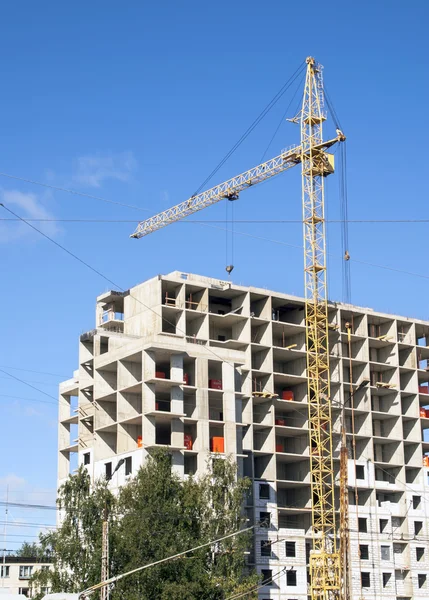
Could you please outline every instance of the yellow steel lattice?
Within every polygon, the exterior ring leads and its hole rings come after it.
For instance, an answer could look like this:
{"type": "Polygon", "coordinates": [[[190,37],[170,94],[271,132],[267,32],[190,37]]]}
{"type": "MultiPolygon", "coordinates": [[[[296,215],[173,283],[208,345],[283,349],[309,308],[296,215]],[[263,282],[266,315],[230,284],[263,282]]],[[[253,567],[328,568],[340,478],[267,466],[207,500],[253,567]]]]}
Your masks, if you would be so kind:
{"type": "Polygon", "coordinates": [[[320,147],[322,140],[322,125],[325,118],[323,111],[323,83],[321,69],[312,58],[308,58],[306,78],[301,118],[301,147],[305,282],[308,397],[311,489],[312,493],[312,525],[313,549],[310,556],[311,600],[333,600],[340,597],[341,584],[340,557],[337,551],[332,443],[328,325],[324,204],[324,177],[331,171],[326,153],[320,147]]]}

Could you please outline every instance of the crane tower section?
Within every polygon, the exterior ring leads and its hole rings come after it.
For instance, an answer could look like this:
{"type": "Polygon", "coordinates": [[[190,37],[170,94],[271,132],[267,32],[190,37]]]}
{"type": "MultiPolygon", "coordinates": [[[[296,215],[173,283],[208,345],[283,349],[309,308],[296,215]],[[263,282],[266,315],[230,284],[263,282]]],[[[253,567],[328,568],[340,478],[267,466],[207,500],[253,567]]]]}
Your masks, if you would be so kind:
{"type": "Polygon", "coordinates": [[[332,426],[330,396],[329,340],[327,293],[325,220],[324,209],[324,177],[333,171],[331,159],[320,146],[322,142],[322,127],[325,116],[323,110],[323,91],[322,68],[310,56],[307,60],[307,70],[302,109],[300,117],[301,138],[302,192],[304,242],[304,259],[305,279],[308,400],[310,443],[310,470],[312,494],[312,524],[313,550],[310,557],[311,595],[312,600],[333,600],[340,597],[341,582],[340,559],[337,549],[335,513],[334,476],[332,449],[332,426]]]}

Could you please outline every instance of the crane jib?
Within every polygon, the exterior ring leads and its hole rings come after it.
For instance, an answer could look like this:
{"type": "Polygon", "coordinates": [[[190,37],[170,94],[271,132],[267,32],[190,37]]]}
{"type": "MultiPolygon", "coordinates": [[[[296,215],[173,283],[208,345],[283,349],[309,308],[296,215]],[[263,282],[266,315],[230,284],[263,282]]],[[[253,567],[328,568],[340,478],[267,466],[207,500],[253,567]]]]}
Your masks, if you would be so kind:
{"type": "MultiPolygon", "coordinates": [[[[189,199],[140,223],[130,238],[141,238],[172,223],[176,222],[193,214],[224,199],[231,200],[237,200],[240,192],[277,175],[302,162],[303,153],[302,145],[290,148],[277,156],[247,171],[189,199]]],[[[322,151],[343,140],[338,137],[314,146],[313,150],[318,150],[322,151]]]]}

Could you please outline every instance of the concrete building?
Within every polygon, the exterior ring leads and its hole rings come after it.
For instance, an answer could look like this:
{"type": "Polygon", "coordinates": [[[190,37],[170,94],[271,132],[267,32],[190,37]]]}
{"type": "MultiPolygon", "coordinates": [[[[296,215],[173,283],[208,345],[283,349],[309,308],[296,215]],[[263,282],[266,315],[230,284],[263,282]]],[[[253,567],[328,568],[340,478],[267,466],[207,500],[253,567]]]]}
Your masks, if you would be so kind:
{"type": "MultiPolygon", "coordinates": [[[[261,589],[260,599],[307,600],[307,566],[311,543],[311,527],[304,302],[301,298],[185,273],[175,272],[148,280],[124,293],[111,291],[97,297],[96,328],[80,336],[79,367],[72,379],[61,384],[59,412],[59,484],[79,462],[86,465],[93,479],[113,473],[112,486],[120,486],[138,470],[149,450],[158,445],[171,448],[174,468],[182,476],[203,471],[213,453],[230,454],[237,460],[240,474],[253,478],[253,491],[245,507],[252,522],[257,524],[252,560],[265,579],[273,580],[261,589]],[[115,472],[119,460],[124,458],[122,466],[115,472]]],[[[428,443],[422,432],[429,427],[429,346],[429,322],[374,312],[370,309],[331,303],[329,313],[335,472],[339,473],[340,407],[345,403],[350,458],[353,454],[353,430],[356,457],[349,460],[349,497],[354,599],[408,600],[429,597],[428,443]],[[345,323],[351,324],[352,333],[349,345],[345,323]]]]}
{"type": "Polygon", "coordinates": [[[29,558],[5,555],[5,557],[0,559],[0,599],[6,598],[7,593],[11,597],[18,598],[19,596],[31,598],[40,592],[47,594],[50,588],[34,588],[31,583],[31,578],[38,569],[50,569],[51,563],[47,560],[40,560],[36,558],[29,558]]]}

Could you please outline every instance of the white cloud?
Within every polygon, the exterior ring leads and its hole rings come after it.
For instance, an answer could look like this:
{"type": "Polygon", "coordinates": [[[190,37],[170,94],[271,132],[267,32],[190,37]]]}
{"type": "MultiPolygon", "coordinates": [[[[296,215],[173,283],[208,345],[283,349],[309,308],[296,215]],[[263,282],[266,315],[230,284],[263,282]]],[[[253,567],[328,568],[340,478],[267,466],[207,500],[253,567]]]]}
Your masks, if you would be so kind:
{"type": "Polygon", "coordinates": [[[95,188],[101,187],[104,181],[110,179],[114,179],[123,182],[129,181],[132,172],[136,167],[137,163],[132,152],[123,152],[123,153],[103,155],[99,154],[82,156],[77,158],[76,163],[76,171],[73,180],[78,183],[95,188]]]}
{"type": "MultiPolygon", "coordinates": [[[[0,477],[0,500],[5,502],[8,496],[9,502],[26,502],[34,504],[55,505],[56,495],[56,490],[36,487],[32,485],[24,478],[14,473],[10,473],[0,477]]],[[[22,516],[18,514],[18,508],[14,508],[14,521],[19,522],[22,516]]],[[[22,517],[24,521],[26,517],[22,517]]]]}
{"type": "MultiPolygon", "coordinates": [[[[55,217],[42,205],[40,195],[30,193],[24,193],[18,190],[0,190],[1,201],[20,217],[31,219],[51,219],[55,217]]],[[[4,243],[16,240],[29,235],[34,236],[35,232],[25,223],[18,221],[2,221],[0,224],[0,241],[4,243]]],[[[33,224],[39,229],[51,237],[56,235],[60,231],[57,225],[54,221],[43,221],[33,224]]],[[[6,211],[2,211],[4,218],[15,218],[11,214],[6,211]]]]}
{"type": "MultiPolygon", "coordinates": [[[[0,490],[3,492],[8,486],[12,490],[18,491],[22,489],[26,486],[26,480],[18,475],[13,474],[9,474],[0,478],[0,490]]],[[[1,495],[5,495],[5,492],[1,495]]]]}

